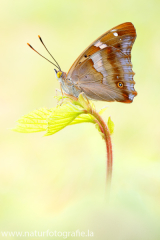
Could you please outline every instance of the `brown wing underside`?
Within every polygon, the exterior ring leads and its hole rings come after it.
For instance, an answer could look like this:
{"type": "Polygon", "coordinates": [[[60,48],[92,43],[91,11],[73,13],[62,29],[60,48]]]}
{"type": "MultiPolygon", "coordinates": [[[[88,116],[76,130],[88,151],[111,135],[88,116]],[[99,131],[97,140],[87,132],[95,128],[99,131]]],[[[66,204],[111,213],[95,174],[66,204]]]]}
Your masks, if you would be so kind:
{"type": "Polygon", "coordinates": [[[98,51],[106,47],[107,46],[112,46],[120,50],[130,58],[131,56],[131,52],[132,46],[135,40],[136,36],[136,31],[133,24],[129,22],[128,22],[121,24],[111,29],[102,35],[97,39],[86,49],[82,52],[82,53],[76,60],[71,67],[67,74],[68,78],[70,78],[75,67],[85,61],[92,55],[98,51]]]}
{"type": "Polygon", "coordinates": [[[137,94],[134,88],[135,83],[133,79],[134,73],[132,70],[132,65],[128,56],[119,50],[113,47],[107,47],[100,50],[92,55],[85,61],[78,65],[73,71],[72,76],[73,81],[74,79],[74,84],[90,98],[97,100],[106,101],[116,101],[129,103],[133,101],[133,99],[137,94]]]}

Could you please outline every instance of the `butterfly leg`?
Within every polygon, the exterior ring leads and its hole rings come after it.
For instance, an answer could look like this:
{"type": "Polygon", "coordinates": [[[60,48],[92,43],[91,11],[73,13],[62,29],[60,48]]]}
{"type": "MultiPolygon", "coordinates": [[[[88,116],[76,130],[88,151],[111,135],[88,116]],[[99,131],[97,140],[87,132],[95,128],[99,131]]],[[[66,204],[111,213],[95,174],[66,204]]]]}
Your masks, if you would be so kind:
{"type": "MultiPolygon", "coordinates": [[[[58,97],[58,92],[61,92],[61,90],[57,88],[55,89],[56,95],[56,97],[58,97]]],[[[59,102],[59,100],[57,98],[57,105],[59,102]]]]}
{"type": "Polygon", "coordinates": [[[58,96],[57,92],[61,92],[62,96],[61,103],[59,99],[57,102],[57,105],[59,101],[60,102],[60,106],[63,102],[63,98],[64,94],[62,90],[61,83],[60,85],[60,89],[56,89],[58,88],[54,89],[56,90],[56,98],[58,96]]]}
{"type": "Polygon", "coordinates": [[[57,92],[61,92],[60,89],[56,88],[55,90],[56,92],[56,96],[58,96],[57,92]]]}
{"type": "Polygon", "coordinates": [[[60,82],[60,89],[62,96],[62,98],[60,102],[60,105],[62,105],[63,101],[64,97],[63,99],[64,94],[62,90],[62,87],[60,82]]]}
{"type": "Polygon", "coordinates": [[[70,95],[66,93],[64,93],[64,95],[75,101],[79,100],[78,99],[77,97],[70,95]]]}

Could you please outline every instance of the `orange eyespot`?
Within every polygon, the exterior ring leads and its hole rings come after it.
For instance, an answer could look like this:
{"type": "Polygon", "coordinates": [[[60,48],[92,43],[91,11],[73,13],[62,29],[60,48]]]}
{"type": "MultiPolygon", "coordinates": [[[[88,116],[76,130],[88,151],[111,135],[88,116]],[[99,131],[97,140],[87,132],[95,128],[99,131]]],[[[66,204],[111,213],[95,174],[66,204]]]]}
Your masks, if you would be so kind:
{"type": "Polygon", "coordinates": [[[123,82],[118,82],[117,85],[119,88],[123,88],[124,84],[123,86],[123,82]]]}
{"type": "Polygon", "coordinates": [[[57,73],[57,77],[60,78],[62,74],[62,72],[60,71],[58,72],[57,73]]]}

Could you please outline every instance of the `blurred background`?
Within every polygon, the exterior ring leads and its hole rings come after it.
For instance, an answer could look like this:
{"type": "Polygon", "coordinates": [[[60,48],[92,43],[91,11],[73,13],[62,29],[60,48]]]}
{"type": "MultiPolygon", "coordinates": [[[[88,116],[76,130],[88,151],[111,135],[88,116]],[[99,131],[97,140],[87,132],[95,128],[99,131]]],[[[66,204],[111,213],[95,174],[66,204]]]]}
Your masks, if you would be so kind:
{"type": "MultiPolygon", "coordinates": [[[[77,0],[55,1],[29,0],[17,1],[1,0],[0,5],[0,42],[1,61],[0,80],[1,84],[0,91],[1,136],[0,179],[0,227],[2,231],[56,231],[85,231],[89,230],[94,232],[94,239],[121,240],[148,240],[160,239],[160,119],[159,107],[160,97],[159,91],[160,85],[160,32],[159,28],[160,18],[160,0],[141,1],[135,0],[108,1],[104,0],[77,0]],[[114,163],[110,203],[105,200],[106,156],[105,144],[98,132],[92,124],[82,124],[68,127],[56,134],[48,137],[43,137],[44,133],[22,134],[11,131],[20,117],[36,109],[44,107],[50,108],[56,106],[55,91],[59,86],[54,73],[54,67],[35,53],[27,45],[28,41],[38,52],[51,59],[37,37],[40,35],[47,47],[59,63],[63,71],[67,72],[71,65],[81,52],[92,42],[102,34],[113,27],[127,21],[133,22],[137,32],[137,38],[132,50],[132,56],[133,70],[136,74],[134,78],[136,82],[135,88],[138,93],[132,104],[95,102],[97,110],[108,105],[107,111],[103,115],[106,122],[110,115],[115,125],[115,131],[112,138],[114,163]]],[[[27,239],[36,239],[31,237],[27,239]]]]}

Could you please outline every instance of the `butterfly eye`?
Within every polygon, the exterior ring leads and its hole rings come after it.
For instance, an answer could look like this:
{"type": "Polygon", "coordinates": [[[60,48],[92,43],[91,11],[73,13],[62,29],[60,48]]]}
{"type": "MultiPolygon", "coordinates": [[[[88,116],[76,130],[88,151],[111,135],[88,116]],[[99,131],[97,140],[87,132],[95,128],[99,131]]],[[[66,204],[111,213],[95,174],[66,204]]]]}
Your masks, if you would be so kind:
{"type": "Polygon", "coordinates": [[[123,88],[123,83],[122,82],[118,82],[117,85],[119,88],[123,88]]]}
{"type": "Polygon", "coordinates": [[[57,73],[57,77],[60,78],[62,74],[62,72],[60,71],[58,72],[57,73]]]}

